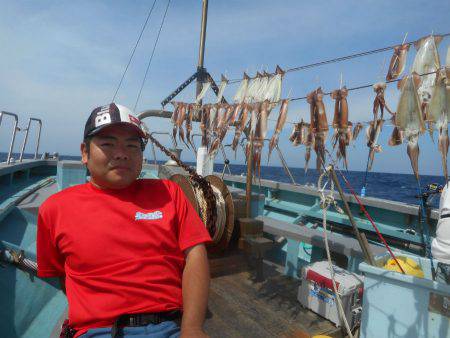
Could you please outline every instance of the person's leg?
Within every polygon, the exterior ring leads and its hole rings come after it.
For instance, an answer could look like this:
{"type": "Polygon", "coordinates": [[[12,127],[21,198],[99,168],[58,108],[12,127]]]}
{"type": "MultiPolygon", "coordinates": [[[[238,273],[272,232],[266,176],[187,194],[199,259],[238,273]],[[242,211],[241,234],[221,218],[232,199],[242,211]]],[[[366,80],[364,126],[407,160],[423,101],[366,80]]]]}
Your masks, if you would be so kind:
{"type": "Polygon", "coordinates": [[[156,338],[178,338],[180,335],[180,328],[178,323],[174,321],[166,321],[157,325],[151,324],[147,325],[146,330],[147,337],[156,338]]]}
{"type": "Polygon", "coordinates": [[[444,263],[438,262],[437,266],[436,277],[436,281],[443,284],[450,284],[450,265],[444,263]]]}

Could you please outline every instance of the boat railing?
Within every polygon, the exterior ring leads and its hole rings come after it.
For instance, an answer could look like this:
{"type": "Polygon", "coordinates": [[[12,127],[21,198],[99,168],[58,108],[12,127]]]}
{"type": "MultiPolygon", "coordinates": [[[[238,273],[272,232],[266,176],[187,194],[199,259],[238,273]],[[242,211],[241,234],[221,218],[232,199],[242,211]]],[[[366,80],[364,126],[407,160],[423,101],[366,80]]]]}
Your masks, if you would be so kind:
{"type": "Polygon", "coordinates": [[[0,125],[1,127],[2,120],[4,115],[10,116],[14,118],[14,122],[13,131],[12,133],[10,145],[7,157],[6,164],[10,164],[12,156],[12,153],[16,136],[16,132],[20,129],[16,126],[18,126],[18,115],[16,114],[4,111],[1,111],[0,114],[0,125]]]}
{"type": "Polygon", "coordinates": [[[34,155],[33,159],[37,159],[39,146],[40,142],[40,138],[42,126],[42,122],[40,119],[34,118],[29,118],[28,123],[26,128],[26,132],[22,146],[20,155],[19,162],[22,162],[24,152],[28,138],[31,122],[34,121],[39,124],[38,125],[38,130],[36,146],[34,155]]]}

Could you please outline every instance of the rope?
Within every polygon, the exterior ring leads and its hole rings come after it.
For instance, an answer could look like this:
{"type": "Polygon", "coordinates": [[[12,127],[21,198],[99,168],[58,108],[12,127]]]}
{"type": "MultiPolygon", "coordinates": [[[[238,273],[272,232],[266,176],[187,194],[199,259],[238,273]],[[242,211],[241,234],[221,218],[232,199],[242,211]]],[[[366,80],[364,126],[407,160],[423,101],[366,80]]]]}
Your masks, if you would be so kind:
{"type": "MultiPolygon", "coordinates": [[[[226,219],[226,208],[225,201],[219,189],[213,185],[211,185],[215,197],[216,209],[217,212],[216,217],[216,229],[212,236],[213,243],[217,243],[221,238],[225,229],[226,219]]],[[[203,193],[202,189],[195,185],[192,185],[194,193],[199,205],[199,209],[200,216],[203,222],[207,225],[207,203],[203,193]]]]}
{"type": "Polygon", "coordinates": [[[135,52],[138,45],[149,20],[151,14],[153,10],[156,3],[156,0],[154,0],[154,1],[148,14],[135,45],[133,49],[130,57],[126,67],[123,73],[118,85],[114,94],[111,102],[115,102],[114,101],[119,90],[121,86],[128,69],[130,65],[135,52]]]}
{"type": "Polygon", "coordinates": [[[150,67],[154,54],[157,44],[159,40],[160,34],[161,33],[168,10],[171,0],[168,0],[166,8],[163,17],[157,36],[155,41],[151,55],[147,66],[143,80],[134,106],[133,111],[136,111],[136,108],[140,98],[147,76],[150,67]]]}
{"type": "Polygon", "coordinates": [[[199,205],[200,216],[205,225],[206,223],[207,225],[207,217],[206,219],[207,213],[207,204],[202,191],[197,185],[193,185],[193,188],[196,199],[198,201],[199,205]]]}
{"type": "Polygon", "coordinates": [[[35,273],[37,272],[37,263],[27,258],[26,259],[23,251],[18,252],[12,249],[7,249],[2,251],[0,256],[3,256],[1,258],[7,261],[8,263],[13,264],[22,268],[25,268],[35,273]]]}
{"type": "Polygon", "coordinates": [[[328,177],[328,169],[320,175],[318,182],[318,190],[321,196],[321,207],[323,211],[323,221],[322,223],[324,231],[324,238],[328,264],[329,266],[333,288],[337,302],[338,306],[338,312],[344,324],[349,338],[353,338],[353,336],[348,322],[346,318],[341,299],[336,285],[335,278],[335,274],[334,267],[331,260],[331,256],[328,242],[326,218],[328,206],[332,205],[336,206],[336,202],[333,197],[334,185],[331,179],[331,187],[327,196],[324,191],[330,180],[328,179],[326,183],[322,187],[322,179],[327,175],[328,177]]]}
{"type": "MultiPolygon", "coordinates": [[[[383,52],[393,49],[400,45],[396,44],[398,45],[394,45],[376,49],[362,52],[345,56],[313,63],[296,67],[290,68],[285,70],[286,73],[292,72],[299,71],[320,66],[328,64],[335,63],[352,59],[365,56],[383,52]]],[[[229,81],[230,84],[239,82],[243,80],[243,77],[238,79],[233,79],[229,81]]],[[[446,34],[438,35],[444,38],[450,35],[450,33],[444,33],[446,34]]],[[[417,41],[412,41],[402,44],[406,44],[410,45],[413,44],[417,41]]],[[[269,73],[268,76],[277,74],[275,73],[269,73]]],[[[257,76],[249,78],[251,79],[257,76]]]]}

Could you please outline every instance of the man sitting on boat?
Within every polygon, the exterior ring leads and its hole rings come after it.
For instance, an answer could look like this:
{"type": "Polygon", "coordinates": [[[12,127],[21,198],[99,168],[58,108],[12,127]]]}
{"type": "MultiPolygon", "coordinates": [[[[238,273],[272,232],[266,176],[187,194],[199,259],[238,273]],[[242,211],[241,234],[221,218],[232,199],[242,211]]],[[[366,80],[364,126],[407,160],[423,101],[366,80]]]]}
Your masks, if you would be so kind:
{"type": "Polygon", "coordinates": [[[37,247],[38,277],[60,277],[69,302],[69,316],[67,336],[84,337],[138,336],[143,337],[198,337],[206,336],[202,329],[206,310],[209,284],[209,270],[205,244],[211,240],[206,228],[178,185],[168,180],[148,179],[137,179],[142,169],[143,153],[148,135],[146,126],[125,107],[113,103],[93,110],[85,126],[84,139],[81,145],[82,161],[89,169],[90,179],[88,183],[71,187],[52,196],[39,208],[37,247]]]}
{"type": "Polygon", "coordinates": [[[439,283],[450,284],[450,192],[448,189],[449,186],[448,181],[441,193],[439,209],[439,218],[436,230],[436,236],[432,243],[432,256],[438,261],[436,279],[439,283]]]}

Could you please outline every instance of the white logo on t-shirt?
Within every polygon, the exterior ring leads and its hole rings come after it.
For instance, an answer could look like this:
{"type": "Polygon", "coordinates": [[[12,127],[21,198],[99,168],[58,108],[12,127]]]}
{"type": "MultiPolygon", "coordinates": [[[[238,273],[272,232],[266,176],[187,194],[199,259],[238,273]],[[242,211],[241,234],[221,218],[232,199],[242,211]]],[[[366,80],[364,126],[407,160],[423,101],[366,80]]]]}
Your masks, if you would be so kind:
{"type": "Polygon", "coordinates": [[[157,210],[157,211],[147,213],[137,212],[136,211],[135,220],[152,220],[161,219],[163,218],[163,214],[162,211],[157,210]]]}

